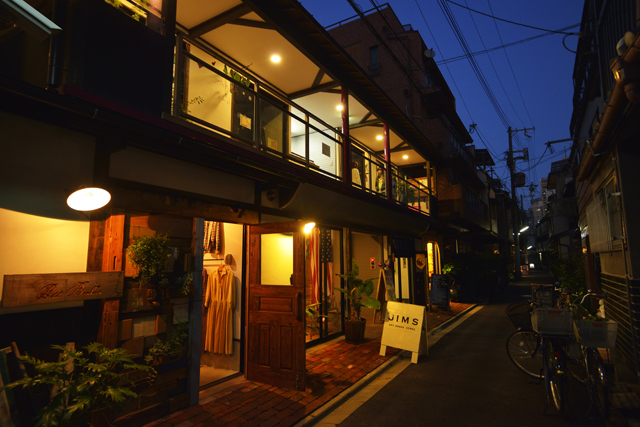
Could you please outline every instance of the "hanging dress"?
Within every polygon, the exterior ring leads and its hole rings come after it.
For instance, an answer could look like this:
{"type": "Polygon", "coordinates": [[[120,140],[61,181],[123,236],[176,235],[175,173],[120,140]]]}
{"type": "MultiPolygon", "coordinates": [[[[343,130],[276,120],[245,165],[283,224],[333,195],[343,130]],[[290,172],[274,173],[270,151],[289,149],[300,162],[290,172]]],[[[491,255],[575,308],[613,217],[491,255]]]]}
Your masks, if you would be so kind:
{"type": "Polygon", "coordinates": [[[209,352],[223,354],[233,354],[233,313],[235,306],[234,273],[227,265],[221,269],[216,269],[209,273],[204,303],[205,307],[208,307],[207,320],[207,331],[204,349],[209,352]]]}

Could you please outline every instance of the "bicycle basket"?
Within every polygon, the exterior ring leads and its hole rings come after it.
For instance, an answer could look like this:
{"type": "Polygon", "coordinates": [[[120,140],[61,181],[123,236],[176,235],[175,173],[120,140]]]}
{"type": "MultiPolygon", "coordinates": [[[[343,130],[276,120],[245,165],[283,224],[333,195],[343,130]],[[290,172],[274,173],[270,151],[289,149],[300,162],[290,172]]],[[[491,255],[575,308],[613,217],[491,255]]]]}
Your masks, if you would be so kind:
{"type": "Polygon", "coordinates": [[[538,308],[533,312],[532,319],[532,325],[534,330],[542,335],[561,336],[570,336],[572,332],[572,315],[571,311],[566,309],[544,308],[538,308]]]}
{"type": "Polygon", "coordinates": [[[601,348],[614,348],[615,346],[618,324],[614,321],[600,321],[576,320],[574,322],[576,326],[575,334],[577,339],[580,344],[586,347],[601,348]]]}
{"type": "Polygon", "coordinates": [[[516,329],[531,329],[532,324],[531,323],[530,304],[526,301],[510,304],[505,310],[506,313],[516,329]]]}

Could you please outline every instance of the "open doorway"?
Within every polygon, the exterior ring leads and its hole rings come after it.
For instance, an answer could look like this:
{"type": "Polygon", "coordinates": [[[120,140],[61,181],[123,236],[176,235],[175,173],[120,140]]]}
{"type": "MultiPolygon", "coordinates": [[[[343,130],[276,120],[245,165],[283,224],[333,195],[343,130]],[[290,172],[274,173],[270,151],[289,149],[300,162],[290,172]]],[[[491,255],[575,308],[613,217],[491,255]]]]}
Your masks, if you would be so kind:
{"type": "Polygon", "coordinates": [[[201,388],[206,388],[217,384],[229,378],[240,374],[242,363],[242,315],[241,304],[243,300],[242,292],[244,256],[244,226],[239,224],[205,221],[203,268],[203,296],[200,374],[199,384],[201,388]]]}

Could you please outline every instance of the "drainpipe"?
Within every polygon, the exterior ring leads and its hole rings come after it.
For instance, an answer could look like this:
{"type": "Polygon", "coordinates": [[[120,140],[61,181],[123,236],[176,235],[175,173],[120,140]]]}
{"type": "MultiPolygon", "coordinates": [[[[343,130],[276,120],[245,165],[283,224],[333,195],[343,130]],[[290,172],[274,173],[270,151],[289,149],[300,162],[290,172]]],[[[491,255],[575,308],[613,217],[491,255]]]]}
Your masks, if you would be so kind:
{"type": "MultiPolygon", "coordinates": [[[[60,84],[62,68],[64,33],[62,32],[50,36],[49,50],[48,65],[47,82],[46,89],[53,91],[58,91],[60,84]]],[[[64,29],[66,8],[64,4],[61,0],[55,0],[53,8],[52,20],[60,27],[64,29]]]]}
{"type": "Polygon", "coordinates": [[[622,185],[622,181],[620,177],[617,151],[612,157],[616,179],[619,186],[620,196],[607,196],[610,197],[620,197],[620,208],[621,220],[624,232],[622,243],[622,253],[624,261],[625,273],[625,280],[628,312],[630,325],[630,332],[632,343],[632,347],[635,360],[636,374],[638,379],[640,376],[640,363],[637,348],[637,343],[632,306],[631,291],[631,287],[629,277],[629,273],[626,249],[625,248],[628,243],[627,234],[627,228],[623,194],[622,185]]]}
{"type": "MultiPolygon", "coordinates": [[[[616,81],[612,95],[606,109],[600,126],[592,144],[592,149],[587,151],[584,160],[581,165],[578,172],[577,179],[579,182],[585,180],[596,161],[596,157],[604,148],[612,123],[625,99],[625,88],[626,82],[616,81]]],[[[619,61],[623,61],[629,64],[637,63],[640,59],[640,37],[637,35],[634,41],[623,56],[611,66],[614,68],[619,61]]]]}

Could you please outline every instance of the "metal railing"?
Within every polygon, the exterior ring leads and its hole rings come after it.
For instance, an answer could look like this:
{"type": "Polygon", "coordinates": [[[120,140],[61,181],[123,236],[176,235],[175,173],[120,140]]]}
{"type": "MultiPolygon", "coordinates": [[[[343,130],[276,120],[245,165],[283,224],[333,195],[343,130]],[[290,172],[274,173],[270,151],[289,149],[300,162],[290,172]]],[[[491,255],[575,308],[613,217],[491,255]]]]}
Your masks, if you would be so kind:
{"type": "MultiPolygon", "coordinates": [[[[204,51],[202,55],[214,60],[208,61],[189,51],[189,46],[179,38],[177,52],[173,115],[250,146],[336,180],[341,180],[344,175],[342,153],[344,135],[307,110],[278,94],[275,90],[253,78],[249,73],[236,71],[232,66],[204,51]]],[[[351,137],[352,160],[358,154],[361,158],[357,168],[361,183],[354,182],[353,186],[367,192],[387,198],[385,160],[360,141],[351,137]]],[[[430,188],[405,176],[396,165],[391,164],[392,176],[392,201],[425,214],[430,212],[429,200],[432,193],[430,188]]]]}

